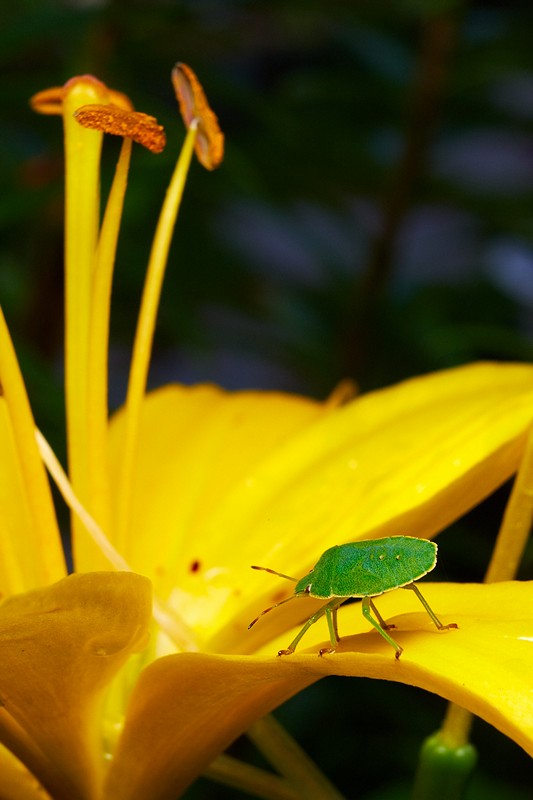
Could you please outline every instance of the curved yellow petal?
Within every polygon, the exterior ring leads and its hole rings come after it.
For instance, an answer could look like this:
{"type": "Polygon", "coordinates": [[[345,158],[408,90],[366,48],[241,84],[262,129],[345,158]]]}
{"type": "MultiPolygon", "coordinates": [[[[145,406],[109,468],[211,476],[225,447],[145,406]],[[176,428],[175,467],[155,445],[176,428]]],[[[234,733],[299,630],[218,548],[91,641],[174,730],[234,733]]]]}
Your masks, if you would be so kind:
{"type": "Polygon", "coordinates": [[[49,796],[31,773],[13,756],[11,752],[0,744],[0,797],[4,800],[51,800],[49,796]]]}
{"type": "Polygon", "coordinates": [[[75,797],[84,800],[97,798],[103,772],[98,712],[102,691],[130,655],[145,645],[151,614],[151,588],[148,579],[129,573],[95,573],[70,576],[47,588],[12,597],[0,605],[0,740],[26,764],[56,800],[75,797]]]}
{"type": "Polygon", "coordinates": [[[417,686],[460,704],[491,723],[533,755],[533,584],[514,582],[490,585],[422,584],[429,603],[445,618],[459,623],[459,630],[437,631],[410,591],[398,590],[379,599],[380,612],[398,626],[394,634],[405,648],[401,659],[396,661],[392,648],[363,620],[359,607],[352,605],[342,609],[341,629],[365,631],[343,639],[336,654],[318,657],[319,640],[309,650],[287,657],[181,654],[158,659],[142,673],[128,708],[125,727],[106,783],[105,800],[173,800],[206,767],[209,762],[254,721],[315,680],[326,675],[360,676],[391,680],[417,686]]]}
{"type": "Polygon", "coordinates": [[[35,425],[20,369],[4,317],[0,307],[0,507],[2,511],[0,518],[0,598],[47,584],[64,576],[66,569],[52,498],[45,470],[40,458],[35,438],[35,425]]]}
{"type": "MultiPolygon", "coordinates": [[[[135,479],[132,527],[122,554],[131,565],[141,566],[143,574],[157,577],[161,594],[168,593],[180,576],[175,572],[178,564],[187,569],[195,557],[193,542],[189,540],[190,534],[198,528],[198,518],[213,512],[231,487],[247,476],[247,470],[325,413],[323,405],[314,401],[281,393],[227,392],[213,385],[199,385],[194,387],[168,386],[148,395],[144,404],[138,467],[135,479]],[[157,545],[152,547],[149,543],[150,536],[157,536],[157,545]]],[[[112,420],[110,437],[112,484],[116,479],[120,468],[124,415],[122,409],[112,420]]]]}
{"type": "MultiPolygon", "coordinates": [[[[261,564],[300,578],[328,546],[346,541],[393,534],[432,536],[485,497],[510,476],[516,468],[533,412],[533,370],[532,366],[482,363],[432,374],[359,397],[335,411],[289,396],[252,393],[227,393],[207,387],[192,389],[173,387],[149,395],[145,402],[127,558],[133,568],[147,574],[197,633],[202,648],[217,652],[236,652],[242,647],[240,631],[257,612],[286,591],[273,577],[250,571],[250,564],[261,564]]],[[[115,472],[120,461],[121,415],[112,422],[112,464],[115,472]]]]}
{"type": "Polygon", "coordinates": [[[43,565],[38,558],[27,557],[32,548],[31,544],[35,530],[26,492],[26,487],[21,474],[12,427],[5,400],[0,397],[0,506],[2,510],[0,517],[0,544],[2,556],[0,560],[0,598],[32,588],[42,582],[42,576],[36,576],[34,571],[40,571],[43,565]]]}
{"type": "Polygon", "coordinates": [[[13,445],[12,428],[9,420],[5,414],[5,406],[0,397],[0,509],[0,599],[44,585],[67,574],[61,547],[61,543],[55,523],[49,528],[35,525],[33,511],[28,502],[28,492],[32,492],[36,485],[24,482],[17,453],[13,445]]]}

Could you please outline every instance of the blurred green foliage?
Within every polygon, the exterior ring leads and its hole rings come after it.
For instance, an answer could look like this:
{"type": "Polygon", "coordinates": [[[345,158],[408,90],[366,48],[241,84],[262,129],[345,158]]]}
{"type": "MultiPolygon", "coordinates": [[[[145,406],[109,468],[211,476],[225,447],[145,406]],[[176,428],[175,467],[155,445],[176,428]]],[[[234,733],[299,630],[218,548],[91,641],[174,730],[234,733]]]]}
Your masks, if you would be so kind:
{"type": "MultiPolygon", "coordinates": [[[[0,32],[0,178],[0,297],[21,359],[37,419],[61,454],[64,450],[62,398],[62,146],[59,120],[32,115],[26,100],[35,92],[87,71],[129,95],[138,109],[158,117],[170,139],[161,157],[135,149],[117,262],[112,329],[112,405],[121,401],[144,270],[162,196],[184,134],[169,79],[175,60],[187,61],[198,73],[226,134],[227,159],[215,174],[193,165],[173,246],[159,320],[151,382],[214,380],[229,388],[277,388],[323,397],[346,375],[364,389],[385,385],[408,376],[477,359],[528,360],[532,357],[533,257],[533,9],[525,4],[431,0],[392,2],[198,0],[18,2],[3,5],[0,32]]],[[[283,720],[349,798],[406,798],[420,741],[439,725],[444,703],[409,687],[331,679],[301,694],[279,712],[283,720]]],[[[531,763],[517,747],[480,722],[474,730],[481,761],[468,799],[530,797],[531,763]]],[[[506,497],[504,490],[440,538],[447,579],[481,580],[506,497]]],[[[189,793],[191,798],[233,797],[232,793],[202,781],[189,793]]],[[[103,190],[109,186],[118,143],[108,141],[105,148],[103,190]]]]}

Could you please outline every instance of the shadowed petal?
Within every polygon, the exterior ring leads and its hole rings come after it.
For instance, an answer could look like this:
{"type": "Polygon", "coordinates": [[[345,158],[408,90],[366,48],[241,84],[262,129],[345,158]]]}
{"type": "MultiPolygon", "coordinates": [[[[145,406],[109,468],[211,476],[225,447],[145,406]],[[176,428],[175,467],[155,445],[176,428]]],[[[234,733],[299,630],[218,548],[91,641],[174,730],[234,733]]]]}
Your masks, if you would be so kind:
{"type": "Polygon", "coordinates": [[[0,797],[4,800],[50,800],[49,795],[44,790],[35,778],[7,749],[0,745],[0,774],[1,778],[0,797]]]}
{"type": "Polygon", "coordinates": [[[96,797],[103,771],[98,713],[102,691],[130,655],[145,645],[151,613],[151,588],[148,579],[128,573],[95,573],[70,576],[47,588],[12,597],[0,605],[0,738],[31,770],[56,799],[75,797],[80,800],[96,797]]]}
{"type": "Polygon", "coordinates": [[[183,654],[162,658],[150,665],[141,675],[130,702],[124,729],[104,792],[106,800],[173,800],[225,747],[254,721],[317,679],[330,674],[370,677],[406,683],[434,692],[469,709],[492,724],[533,754],[533,583],[511,582],[491,585],[421,584],[429,602],[446,620],[458,622],[459,630],[437,631],[411,592],[399,590],[379,598],[380,613],[397,624],[396,636],[405,649],[400,661],[395,659],[393,650],[363,619],[356,605],[341,609],[341,630],[363,630],[367,632],[343,639],[337,653],[319,658],[319,641],[309,650],[285,658],[183,654]]]}

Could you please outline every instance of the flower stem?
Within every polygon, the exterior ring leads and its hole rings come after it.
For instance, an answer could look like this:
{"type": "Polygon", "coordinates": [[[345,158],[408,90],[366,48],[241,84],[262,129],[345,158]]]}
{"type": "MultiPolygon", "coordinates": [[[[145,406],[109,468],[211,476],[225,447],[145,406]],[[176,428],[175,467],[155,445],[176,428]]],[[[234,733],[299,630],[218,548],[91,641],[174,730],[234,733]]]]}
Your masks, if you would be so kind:
{"type": "Polygon", "coordinates": [[[222,784],[248,793],[256,797],[266,800],[299,800],[302,796],[299,791],[283,779],[275,775],[226,755],[220,755],[208,768],[204,773],[205,777],[222,784]]]}
{"type": "MultiPolygon", "coordinates": [[[[448,800],[458,800],[463,796],[469,775],[475,765],[476,757],[474,748],[468,742],[473,720],[473,713],[453,703],[449,703],[441,729],[426,740],[422,748],[415,783],[413,800],[438,800],[442,797],[448,800]]],[[[486,583],[510,580],[514,578],[529,538],[533,522],[533,426],[529,432],[522,458],[484,580],[486,583]]]]}
{"type": "MultiPolygon", "coordinates": [[[[65,147],[65,383],[70,477],[82,502],[88,503],[88,471],[87,454],[89,450],[88,423],[88,347],[91,318],[91,286],[99,223],[100,188],[99,175],[102,136],[101,132],[84,129],[74,120],[74,112],[79,106],[99,99],[99,86],[80,78],[66,93],[63,103],[63,112],[65,147]]],[[[73,528],[78,524],[73,518],[73,528]]]]}
{"type": "Polygon", "coordinates": [[[90,448],[88,453],[89,491],[91,512],[105,530],[109,532],[111,524],[108,457],[108,351],[110,308],[114,263],[125,195],[132,147],[132,139],[124,139],[109,196],[97,247],[94,274],[92,285],[91,320],[89,335],[88,370],[90,377],[88,384],[88,419],[90,448]]]}
{"type": "Polygon", "coordinates": [[[440,731],[440,735],[443,742],[448,746],[453,747],[461,747],[468,743],[473,720],[473,715],[464,708],[453,703],[449,703],[447,709],[440,731]]]}
{"type": "Polygon", "coordinates": [[[521,462],[505,512],[488,568],[484,580],[488,583],[508,580],[512,580],[515,576],[528,541],[533,523],[533,426],[529,432],[521,462]]]}
{"type": "Polygon", "coordinates": [[[418,183],[424,172],[429,148],[438,122],[447,86],[459,25],[458,14],[446,11],[427,16],[423,27],[419,52],[407,100],[406,117],[402,151],[395,169],[392,173],[381,204],[381,220],[380,233],[373,243],[367,266],[360,283],[350,299],[351,311],[345,336],[345,371],[347,375],[360,374],[362,362],[368,359],[376,327],[379,303],[392,276],[398,239],[418,183]]]}
{"type": "Polygon", "coordinates": [[[163,204],[152,246],[143,293],[134,344],[125,409],[125,428],[117,502],[117,543],[120,550],[124,550],[127,542],[127,531],[133,491],[133,481],[142,403],[146,386],[158,305],[173,232],[179,209],[189,167],[193,153],[197,130],[196,125],[192,125],[189,129],[183,146],[163,204]]]}
{"type": "Polygon", "coordinates": [[[476,763],[477,755],[475,748],[467,742],[461,745],[455,743],[448,745],[445,740],[443,731],[439,731],[426,739],[421,750],[420,759],[411,800],[461,800],[464,795],[468,782],[476,763]]]}
{"type": "Polygon", "coordinates": [[[293,786],[297,791],[299,797],[308,800],[342,800],[342,796],[277,720],[271,715],[266,715],[251,726],[246,733],[266,758],[293,786]]]}

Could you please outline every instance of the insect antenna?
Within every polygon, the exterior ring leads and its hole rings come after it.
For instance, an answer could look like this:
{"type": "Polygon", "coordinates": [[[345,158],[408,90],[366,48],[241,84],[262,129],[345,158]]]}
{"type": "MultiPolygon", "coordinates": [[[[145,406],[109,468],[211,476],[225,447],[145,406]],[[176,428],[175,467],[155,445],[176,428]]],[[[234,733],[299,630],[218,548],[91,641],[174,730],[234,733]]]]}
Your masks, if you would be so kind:
{"type": "MultiPolygon", "coordinates": [[[[252,620],[248,626],[248,630],[252,628],[261,617],[272,610],[294,599],[298,596],[294,594],[289,597],[284,599],[265,609],[253,620],[252,620]]],[[[281,577],[286,577],[285,575],[281,577]]]]}
{"type": "Polygon", "coordinates": [[[251,569],[265,571],[269,573],[289,580],[296,583],[298,582],[298,579],[276,571],[270,568],[259,566],[252,565],[251,569]]]}

